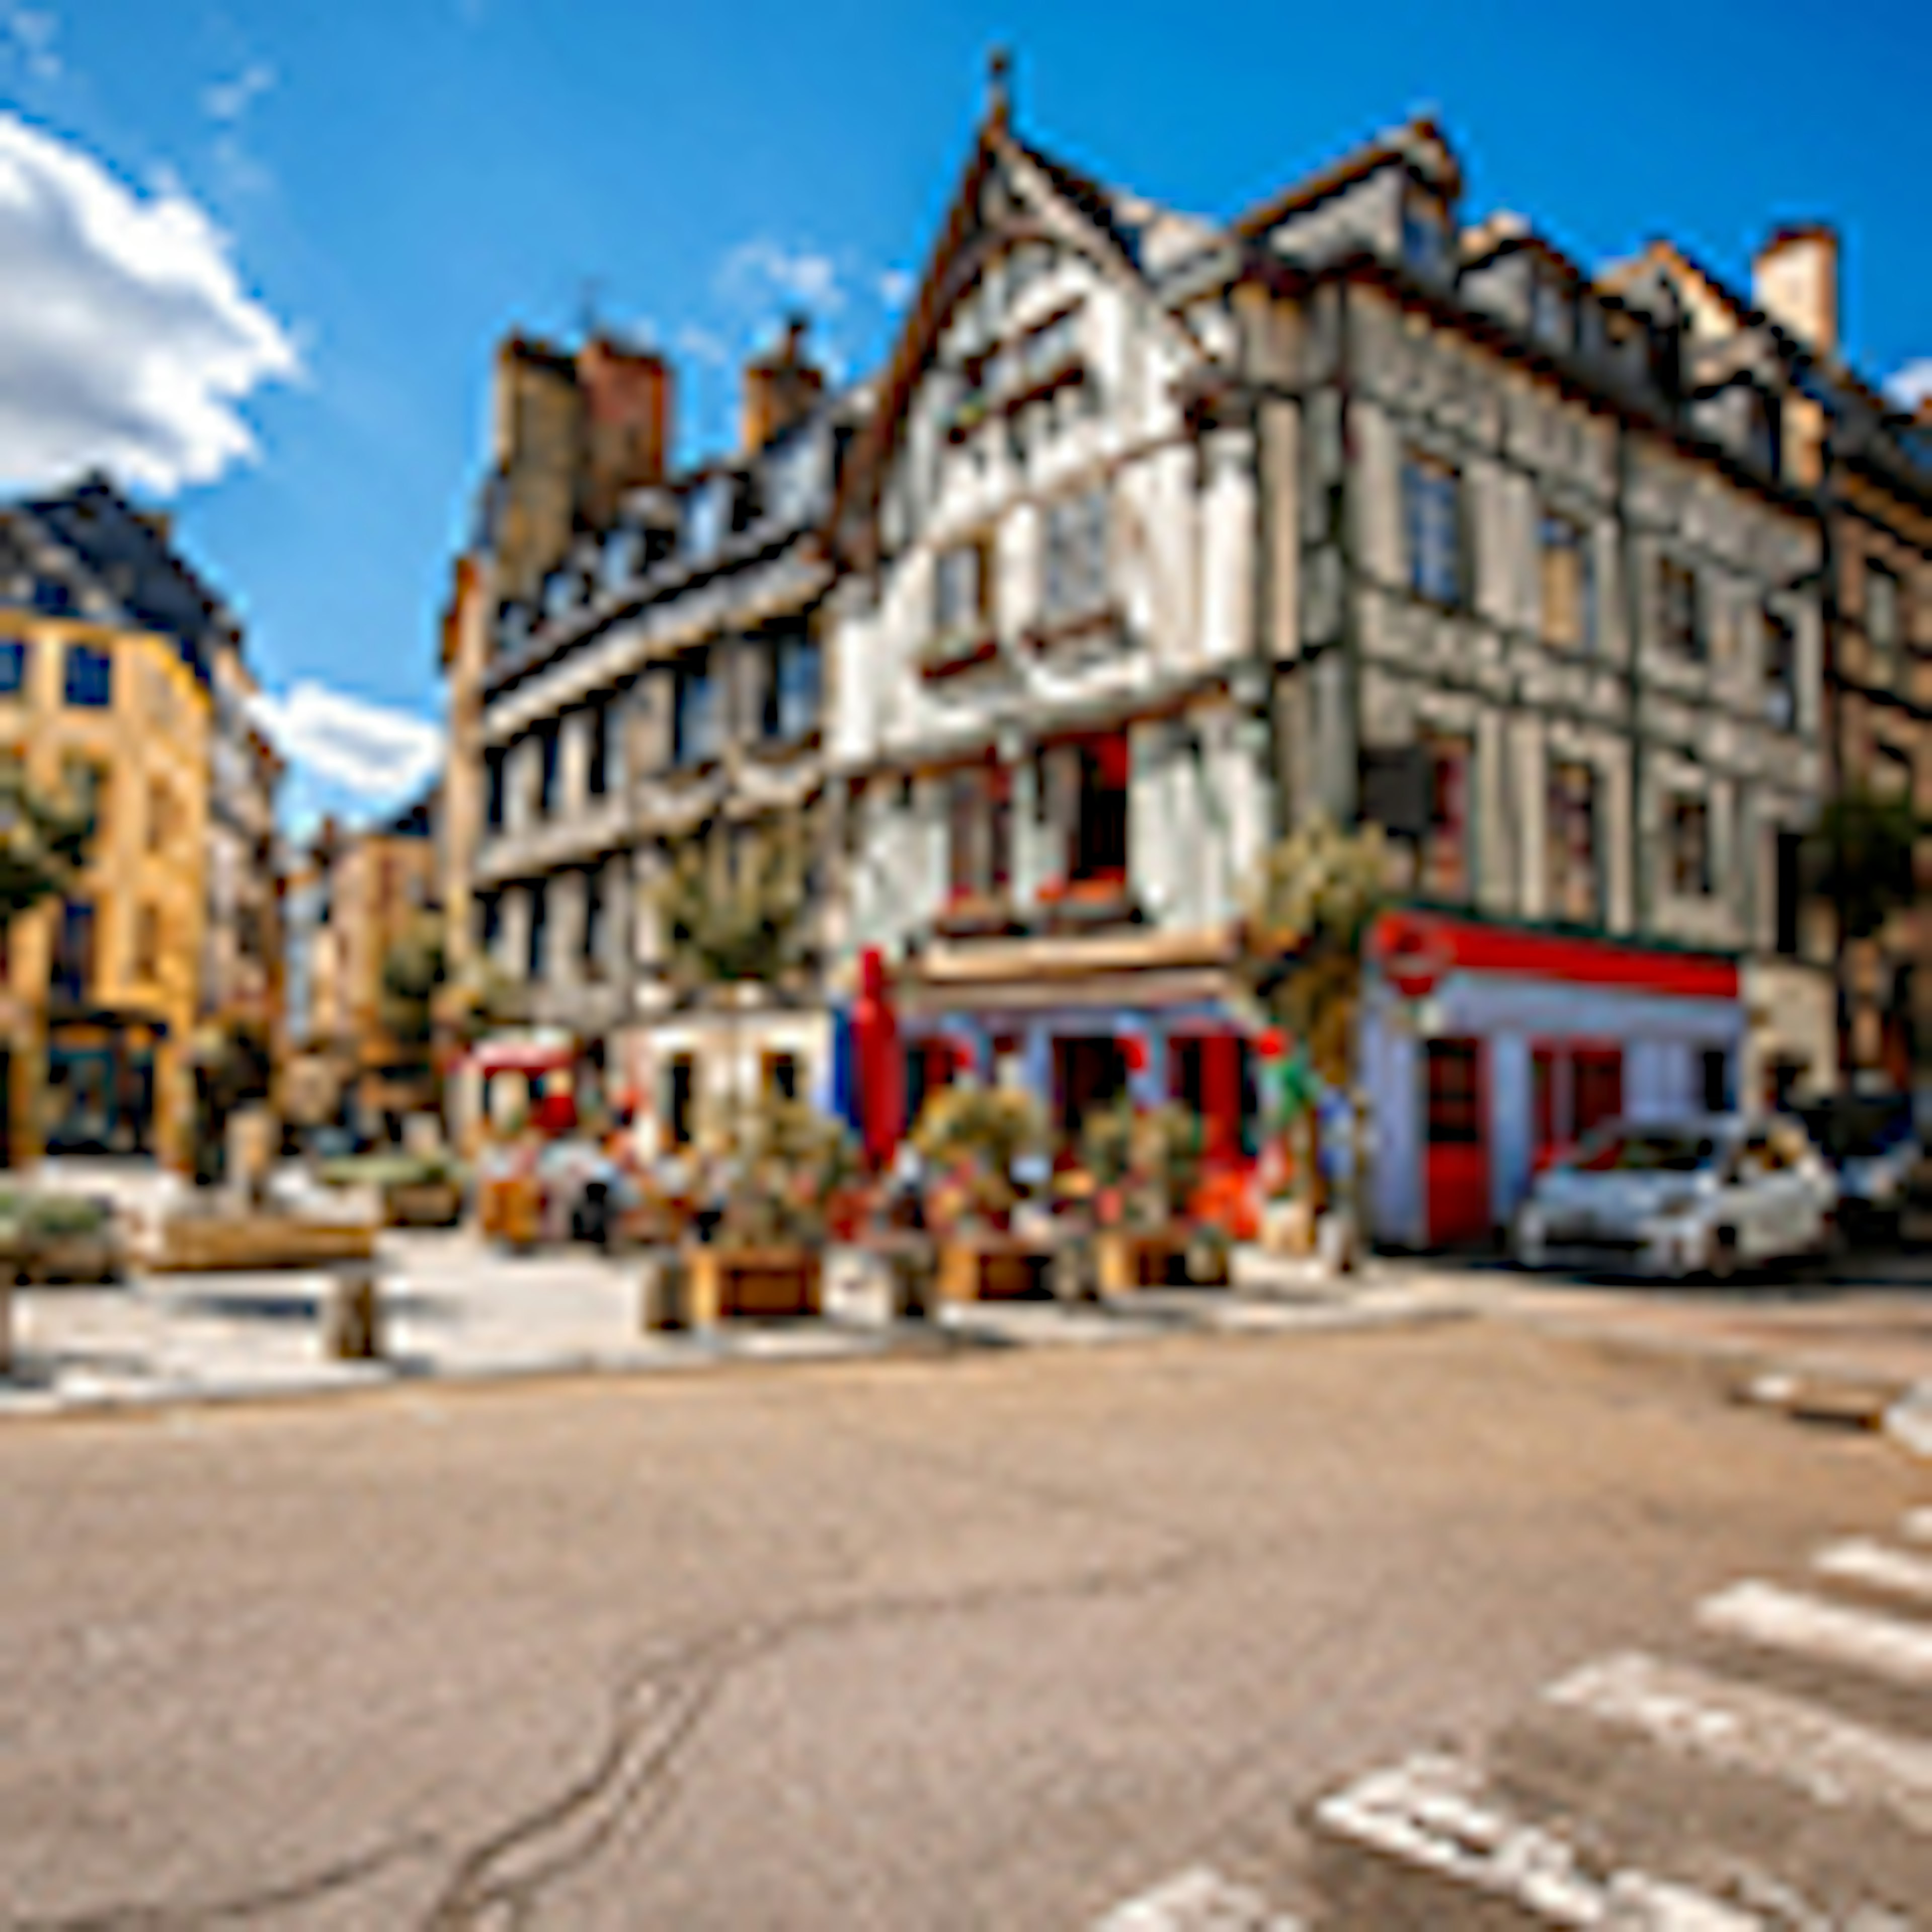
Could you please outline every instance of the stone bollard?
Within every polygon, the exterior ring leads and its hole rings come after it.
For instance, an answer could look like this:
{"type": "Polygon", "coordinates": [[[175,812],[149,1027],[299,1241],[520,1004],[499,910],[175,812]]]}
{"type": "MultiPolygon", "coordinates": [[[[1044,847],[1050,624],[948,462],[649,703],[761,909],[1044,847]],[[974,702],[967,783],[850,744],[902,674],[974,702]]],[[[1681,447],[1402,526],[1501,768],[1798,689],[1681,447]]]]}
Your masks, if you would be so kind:
{"type": "Polygon", "coordinates": [[[377,1264],[372,1258],[338,1264],[331,1272],[329,1288],[324,1308],[324,1347],[328,1358],[340,1361],[380,1360],[383,1353],[382,1315],[377,1264]]]}
{"type": "Polygon", "coordinates": [[[640,1276],[640,1328],[650,1334],[682,1329],[689,1326],[689,1281],[688,1265],[682,1253],[675,1246],[662,1248],[646,1260],[640,1276]]]}

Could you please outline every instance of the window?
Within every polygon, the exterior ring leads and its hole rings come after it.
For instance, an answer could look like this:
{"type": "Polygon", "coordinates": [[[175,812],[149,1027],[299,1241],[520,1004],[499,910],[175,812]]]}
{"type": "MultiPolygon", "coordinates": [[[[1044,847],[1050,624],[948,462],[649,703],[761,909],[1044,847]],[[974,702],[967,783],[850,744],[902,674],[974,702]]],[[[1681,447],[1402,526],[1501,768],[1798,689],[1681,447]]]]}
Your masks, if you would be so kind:
{"type": "Polygon", "coordinates": [[[1419,596],[1447,608],[1460,605],[1464,598],[1460,476],[1454,468],[1432,458],[1412,453],[1405,462],[1403,473],[1404,519],[1411,587],[1419,596]]]}
{"type": "Polygon", "coordinates": [[[586,979],[600,976],[604,930],[604,905],[602,875],[595,870],[585,872],[584,881],[583,915],[580,936],[580,961],[586,979]]]}
{"type": "Polygon", "coordinates": [[[1716,1114],[1730,1112],[1732,1103],[1730,1076],[1731,1056],[1727,1048],[1716,1047],[1702,1049],[1700,1058],[1701,1102],[1704,1112],[1716,1114]]]}
{"type": "Polygon", "coordinates": [[[91,646],[70,644],[66,648],[64,662],[64,694],[66,704],[80,708],[106,709],[112,704],[112,658],[107,652],[91,646]]]}
{"type": "Polygon", "coordinates": [[[1783,731],[1794,729],[1798,723],[1798,676],[1796,642],[1794,628],[1788,618],[1768,608],[1762,612],[1763,691],[1766,718],[1773,727],[1783,731]]]}
{"type": "Polygon", "coordinates": [[[504,754],[501,748],[494,748],[485,754],[486,824],[492,832],[502,830],[505,815],[505,775],[504,754]]]}
{"type": "Polygon", "coordinates": [[[730,478],[718,476],[692,490],[685,497],[682,544],[688,560],[700,562],[710,558],[718,548],[727,528],[733,492],[730,478]]]}
{"type": "Polygon", "coordinates": [[[538,880],[528,890],[529,920],[526,938],[526,967],[527,978],[539,981],[544,976],[546,954],[546,934],[548,896],[546,881],[538,880]]]}
{"type": "Polygon", "coordinates": [[[668,1143],[674,1148],[688,1148],[694,1139],[696,1092],[695,1064],[692,1055],[682,1053],[671,1058],[668,1070],[668,1090],[664,1112],[668,1143]]]}
{"type": "Polygon", "coordinates": [[[1049,624],[1088,615],[1103,608],[1108,596],[1108,495],[1104,488],[1096,487],[1050,503],[1046,510],[1042,617],[1049,624]]]}
{"type": "Polygon", "coordinates": [[[1431,736],[1423,740],[1427,782],[1427,827],[1421,842],[1419,884],[1423,892],[1432,896],[1452,898],[1467,898],[1471,887],[1469,784],[1474,748],[1468,738],[1431,736]]]}
{"type": "Polygon", "coordinates": [[[1588,650],[1594,648],[1594,604],[1593,575],[1586,532],[1576,520],[1562,515],[1547,513],[1541,519],[1540,536],[1540,631],[1545,644],[1565,650],[1588,650]]]}
{"type": "Polygon", "coordinates": [[[1871,682],[1887,686],[1894,684],[1898,676],[1900,639],[1900,587],[1898,578],[1887,569],[1868,564],[1865,573],[1865,630],[1868,647],[1868,675],[1871,682]]]}
{"type": "Polygon", "coordinates": [[[955,902],[1003,898],[1010,886],[1012,838],[1010,774],[1004,766],[980,765],[956,772],[950,781],[948,796],[950,896],[955,902]]]}
{"type": "Polygon", "coordinates": [[[1550,915],[1558,920],[1588,925],[1600,924],[1603,914],[1598,818],[1596,775],[1592,767],[1582,762],[1562,761],[1551,766],[1548,789],[1546,842],[1550,915]]]}
{"type": "Polygon", "coordinates": [[[799,1097],[799,1061],[796,1054],[784,1052],[773,1052],[764,1056],[764,1090],[770,1099],[783,1102],[796,1102],[799,1097]]]}
{"type": "Polygon", "coordinates": [[[1081,742],[1075,749],[1075,806],[1068,870],[1071,880],[1124,886],[1128,872],[1130,759],[1127,734],[1123,730],[1081,742]]]}
{"type": "Polygon", "coordinates": [[[554,720],[538,728],[534,736],[538,748],[537,814],[539,818],[548,818],[555,807],[559,758],[559,730],[554,720]]]}
{"type": "Polygon", "coordinates": [[[1680,796],[1672,800],[1668,821],[1670,872],[1672,890],[1681,897],[1706,897],[1712,892],[1708,805],[1702,798],[1680,796]]]}
{"type": "Polygon", "coordinates": [[[147,847],[150,853],[160,853],[172,842],[174,832],[174,801],[172,790],[163,781],[150,780],[148,793],[146,819],[147,847]]]}
{"type": "Polygon", "coordinates": [[[97,842],[105,838],[105,809],[109,779],[106,770],[90,760],[70,753],[62,760],[62,787],[68,800],[94,826],[97,842]]]}
{"type": "Polygon", "coordinates": [[[158,908],[150,904],[144,904],[138,909],[136,932],[135,977],[143,981],[153,982],[160,977],[162,954],[161,917],[158,908]]]}
{"type": "Polygon", "coordinates": [[[936,562],[934,629],[941,638],[976,634],[986,628],[991,608],[991,548],[987,541],[978,540],[952,547],[940,553],[936,562]]]}
{"type": "Polygon", "coordinates": [[[1447,214],[1439,202],[1420,194],[1411,194],[1404,202],[1402,216],[1402,251],[1404,262],[1414,271],[1425,275],[1438,275],[1445,272],[1450,263],[1450,242],[1447,214]]]}
{"type": "Polygon", "coordinates": [[[1801,952],[1801,914],[1803,892],[1804,835],[1789,829],[1778,829],[1774,834],[1774,950],[1780,956],[1796,958],[1801,952]]]}
{"type": "Polygon", "coordinates": [[[502,907],[500,896],[493,894],[483,898],[480,903],[481,948],[486,956],[494,957],[500,944],[502,930],[502,907]]]}
{"type": "Polygon", "coordinates": [[[86,902],[70,900],[63,904],[56,938],[52,977],[55,996],[71,1004],[86,1000],[94,985],[95,918],[94,906],[86,902]]]}
{"type": "Polygon", "coordinates": [[[644,547],[641,533],[634,529],[620,526],[611,532],[604,542],[602,555],[602,576],[605,589],[616,591],[637,575],[643,562],[644,547]]]}
{"type": "Polygon", "coordinates": [[[588,794],[594,798],[604,796],[609,788],[608,740],[609,699],[602,698],[589,706],[584,726],[587,737],[586,786],[588,794]]]}
{"type": "Polygon", "coordinates": [[[79,608],[73,591],[67,584],[55,578],[38,577],[33,580],[30,598],[35,610],[45,615],[61,616],[74,615],[79,608]]]}
{"type": "Polygon", "coordinates": [[[808,521],[818,502],[825,466],[824,445],[818,436],[802,432],[782,440],[766,455],[764,472],[764,494],[770,514],[782,527],[793,528],[808,521]]]}
{"type": "Polygon", "coordinates": [[[1691,568],[1673,559],[1660,559],[1656,574],[1658,634],[1665,649],[1688,660],[1702,662],[1706,656],[1706,643],[1696,577],[1691,568]]]}
{"type": "Polygon", "coordinates": [[[1546,264],[1538,264],[1531,284],[1530,326],[1532,335],[1544,346],[1565,350],[1574,346],[1575,314],[1570,289],[1562,272],[1546,264]]]}
{"type": "Polygon", "coordinates": [[[760,735],[768,742],[782,742],[801,738],[816,727],[819,715],[820,654],[818,640],[802,626],[776,632],[766,638],[763,660],[760,735]]]}
{"type": "Polygon", "coordinates": [[[700,651],[681,659],[675,668],[673,699],[673,755],[674,764],[685,767],[710,761],[719,754],[720,721],[717,686],[708,652],[700,651]]]}
{"type": "Polygon", "coordinates": [[[24,640],[10,639],[0,641],[0,696],[21,696],[26,693],[29,660],[29,646],[24,640]]]}
{"type": "Polygon", "coordinates": [[[1580,1140],[1604,1122],[1616,1120],[1623,1111],[1624,1064],[1622,1048],[1613,1047],[1580,1047],[1575,1050],[1571,1066],[1573,1114],[1571,1137],[1580,1140]]]}

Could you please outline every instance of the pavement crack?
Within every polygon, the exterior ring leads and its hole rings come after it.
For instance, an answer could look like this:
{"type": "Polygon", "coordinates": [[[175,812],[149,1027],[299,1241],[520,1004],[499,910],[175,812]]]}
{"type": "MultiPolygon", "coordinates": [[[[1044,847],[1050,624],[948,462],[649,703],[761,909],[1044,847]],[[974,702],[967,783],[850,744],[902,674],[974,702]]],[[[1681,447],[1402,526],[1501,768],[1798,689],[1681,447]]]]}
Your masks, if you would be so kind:
{"type": "Polygon", "coordinates": [[[72,1914],[8,1918],[4,1932],[202,1932],[202,1929],[269,1917],[353,1888],[406,1858],[428,1856],[436,1850],[435,1840],[424,1834],[412,1834],[259,1889],[200,1904],[119,1904],[72,1914]]]}

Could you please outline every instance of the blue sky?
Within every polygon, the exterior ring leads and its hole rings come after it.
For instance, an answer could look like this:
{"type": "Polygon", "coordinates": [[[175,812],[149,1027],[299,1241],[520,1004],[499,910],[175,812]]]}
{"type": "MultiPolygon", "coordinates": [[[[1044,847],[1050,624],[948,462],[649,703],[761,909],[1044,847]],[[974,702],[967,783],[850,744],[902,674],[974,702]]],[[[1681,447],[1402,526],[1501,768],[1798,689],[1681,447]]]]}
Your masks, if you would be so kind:
{"type": "Polygon", "coordinates": [[[592,298],[607,323],[647,332],[677,358],[681,441],[688,454],[730,437],[735,361],[802,297],[825,346],[856,374],[890,341],[898,277],[919,267],[970,134],[989,45],[1014,45],[1021,126],[1094,172],[1198,213],[1226,215],[1411,112],[1436,112],[1465,158],[1468,215],[1515,207],[1589,260],[1615,256],[1667,231],[1743,282],[1753,242],[1779,220],[1826,218],[1846,235],[1846,331],[1856,362],[1876,379],[1932,354],[1932,270],[1924,237],[1923,95],[1932,14],[1900,0],[1819,18],[1792,4],[1680,5],[1663,14],[1504,3],[1483,9],[1034,3],[1009,15],[970,5],[661,5],[630,0],[338,0],[326,8],[177,0],[0,0],[0,482],[14,486],[100,451],[176,508],[184,544],[238,604],[298,765],[286,815],[374,807],[429,760],[438,706],[435,620],[482,455],[491,346],[512,326],[567,334],[592,298]],[[189,268],[194,302],[157,304],[140,277],[157,250],[189,268]],[[64,302],[105,322],[50,331],[64,302]],[[67,198],[98,219],[59,219],[67,198]]]}

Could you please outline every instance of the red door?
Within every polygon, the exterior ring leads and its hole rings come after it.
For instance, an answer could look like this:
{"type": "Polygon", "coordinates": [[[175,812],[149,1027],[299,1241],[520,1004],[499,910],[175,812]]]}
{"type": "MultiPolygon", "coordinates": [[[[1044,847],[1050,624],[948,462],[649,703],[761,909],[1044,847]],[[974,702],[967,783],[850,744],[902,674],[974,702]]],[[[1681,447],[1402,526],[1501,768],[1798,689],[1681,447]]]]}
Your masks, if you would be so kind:
{"type": "Polygon", "coordinates": [[[1483,1043],[1475,1038],[1432,1039],[1426,1043],[1424,1178],[1428,1243],[1432,1246],[1465,1246],[1486,1242],[1492,1233],[1486,1127],[1486,1089],[1483,1043]]]}

